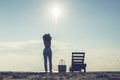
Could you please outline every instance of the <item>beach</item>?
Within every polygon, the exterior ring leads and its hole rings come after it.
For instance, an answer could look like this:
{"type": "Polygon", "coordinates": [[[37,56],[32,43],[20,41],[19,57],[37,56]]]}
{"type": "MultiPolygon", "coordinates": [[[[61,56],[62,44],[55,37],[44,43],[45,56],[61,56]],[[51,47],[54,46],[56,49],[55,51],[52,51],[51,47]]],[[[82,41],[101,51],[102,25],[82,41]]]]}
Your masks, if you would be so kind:
{"type": "Polygon", "coordinates": [[[76,72],[72,73],[66,72],[68,73],[51,73],[53,74],[49,73],[45,74],[46,73],[38,72],[0,72],[0,80],[120,80],[120,72],[92,72],[82,73],[76,72]]]}

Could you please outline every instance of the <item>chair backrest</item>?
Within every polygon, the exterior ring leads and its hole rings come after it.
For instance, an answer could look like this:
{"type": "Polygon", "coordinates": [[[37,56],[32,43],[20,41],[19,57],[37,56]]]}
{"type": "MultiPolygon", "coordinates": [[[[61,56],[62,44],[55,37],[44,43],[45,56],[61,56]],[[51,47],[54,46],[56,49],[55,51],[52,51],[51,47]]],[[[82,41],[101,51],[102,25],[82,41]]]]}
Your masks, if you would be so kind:
{"type": "Polygon", "coordinates": [[[72,52],[72,64],[84,64],[85,52],[72,52]]]}

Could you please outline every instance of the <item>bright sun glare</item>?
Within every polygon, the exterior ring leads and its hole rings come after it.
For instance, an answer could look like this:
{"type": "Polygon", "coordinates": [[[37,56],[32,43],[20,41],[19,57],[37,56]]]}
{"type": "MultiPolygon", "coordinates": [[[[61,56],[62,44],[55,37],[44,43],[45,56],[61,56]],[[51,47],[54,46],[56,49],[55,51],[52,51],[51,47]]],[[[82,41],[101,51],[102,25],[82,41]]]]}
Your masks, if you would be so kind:
{"type": "Polygon", "coordinates": [[[60,17],[61,12],[60,8],[56,7],[54,9],[53,7],[52,13],[55,19],[55,23],[56,25],[59,15],[60,17]]]}
{"type": "Polygon", "coordinates": [[[57,7],[53,9],[52,12],[52,14],[55,15],[53,16],[57,18],[61,13],[60,9],[57,7]]]}

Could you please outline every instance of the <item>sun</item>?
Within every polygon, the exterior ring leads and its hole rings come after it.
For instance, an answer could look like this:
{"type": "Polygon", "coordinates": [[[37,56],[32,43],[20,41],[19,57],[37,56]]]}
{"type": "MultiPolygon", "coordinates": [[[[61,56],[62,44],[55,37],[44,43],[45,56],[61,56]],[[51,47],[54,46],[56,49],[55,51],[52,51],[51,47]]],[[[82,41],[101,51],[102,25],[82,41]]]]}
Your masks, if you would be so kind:
{"type": "Polygon", "coordinates": [[[61,12],[60,8],[56,7],[54,9],[53,7],[52,13],[53,15],[56,19],[60,16],[61,12]]]}

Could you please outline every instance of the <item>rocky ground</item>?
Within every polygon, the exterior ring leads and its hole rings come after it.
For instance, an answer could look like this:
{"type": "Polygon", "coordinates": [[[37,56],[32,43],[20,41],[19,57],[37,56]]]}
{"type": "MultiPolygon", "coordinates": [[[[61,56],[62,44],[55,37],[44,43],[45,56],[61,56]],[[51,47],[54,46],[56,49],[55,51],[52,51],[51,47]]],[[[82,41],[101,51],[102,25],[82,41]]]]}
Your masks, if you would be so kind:
{"type": "Polygon", "coordinates": [[[0,80],[120,80],[120,72],[94,72],[80,73],[76,72],[72,73],[55,73],[49,74],[51,73],[46,74],[42,73],[25,72],[0,72],[0,80]]]}

